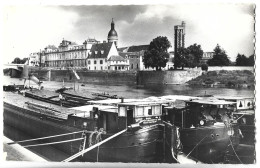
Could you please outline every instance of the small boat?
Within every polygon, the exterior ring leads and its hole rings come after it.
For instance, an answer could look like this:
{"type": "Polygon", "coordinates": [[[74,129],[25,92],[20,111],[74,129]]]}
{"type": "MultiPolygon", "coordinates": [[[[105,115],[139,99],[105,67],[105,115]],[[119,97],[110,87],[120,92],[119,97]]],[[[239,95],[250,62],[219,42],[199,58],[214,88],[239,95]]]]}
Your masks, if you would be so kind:
{"type": "Polygon", "coordinates": [[[223,161],[225,152],[227,147],[232,143],[234,145],[238,143],[238,141],[235,141],[239,135],[236,126],[232,124],[232,117],[231,115],[232,109],[229,109],[236,103],[230,101],[220,100],[215,98],[209,97],[198,97],[195,99],[191,99],[183,102],[183,104],[178,106],[169,106],[164,108],[165,121],[175,126],[177,130],[177,145],[173,146],[175,150],[175,156],[178,160],[178,153],[184,154],[188,157],[191,157],[195,159],[204,163],[217,163],[223,161]]]}

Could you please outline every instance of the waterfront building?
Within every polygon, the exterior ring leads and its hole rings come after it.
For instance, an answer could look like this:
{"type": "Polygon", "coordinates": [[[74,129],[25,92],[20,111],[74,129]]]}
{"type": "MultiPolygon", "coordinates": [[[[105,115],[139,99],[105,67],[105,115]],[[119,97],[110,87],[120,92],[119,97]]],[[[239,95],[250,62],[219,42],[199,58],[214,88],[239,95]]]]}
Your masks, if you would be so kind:
{"type": "Polygon", "coordinates": [[[103,42],[105,43],[96,44],[92,45],[90,52],[89,52],[87,61],[88,66],[88,70],[118,70],[122,71],[130,69],[129,68],[129,61],[125,58],[119,55],[115,44],[114,42],[106,42],[108,43],[103,42]]]}
{"type": "Polygon", "coordinates": [[[54,46],[49,46],[44,49],[43,54],[45,57],[45,63],[47,67],[57,67],[61,68],[70,67],[77,67],[75,68],[83,67],[87,67],[87,61],[88,53],[90,50],[93,44],[95,44],[99,43],[97,40],[88,38],[90,39],[85,40],[82,45],[79,45],[74,42],[69,41],[63,39],[58,48],[54,46]]]}
{"type": "Polygon", "coordinates": [[[203,52],[203,55],[201,59],[200,60],[201,65],[202,64],[206,64],[208,60],[212,59],[214,54],[214,52],[203,52]]]}
{"type": "Polygon", "coordinates": [[[148,49],[149,45],[138,45],[136,46],[132,46],[120,48],[118,49],[119,51],[119,55],[123,57],[124,57],[129,60],[129,70],[134,70],[132,71],[141,70],[145,70],[145,67],[143,61],[144,52],[148,49]]]}
{"type": "Polygon", "coordinates": [[[29,58],[29,66],[39,66],[40,64],[40,53],[38,52],[34,52],[36,53],[30,53],[28,60],[29,58]]]}
{"type": "Polygon", "coordinates": [[[107,38],[108,42],[112,42],[115,43],[115,46],[118,47],[118,35],[115,29],[115,25],[112,17],[111,28],[110,32],[109,30],[108,37],[107,38]]]}
{"type": "Polygon", "coordinates": [[[174,26],[174,47],[175,55],[176,53],[178,49],[178,48],[183,47],[184,49],[185,45],[185,23],[183,20],[181,25],[178,25],[174,26]]]}

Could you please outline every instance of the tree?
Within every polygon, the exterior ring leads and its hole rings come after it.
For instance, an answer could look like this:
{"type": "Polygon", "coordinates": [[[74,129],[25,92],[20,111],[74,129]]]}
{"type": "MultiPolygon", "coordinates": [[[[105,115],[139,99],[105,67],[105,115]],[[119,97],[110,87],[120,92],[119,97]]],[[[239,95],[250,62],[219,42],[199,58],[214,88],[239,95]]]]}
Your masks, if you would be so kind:
{"type": "Polygon", "coordinates": [[[228,58],[226,53],[225,50],[221,49],[221,48],[217,43],[217,45],[214,50],[213,58],[211,59],[207,62],[209,66],[226,66],[230,65],[230,61],[229,58],[228,58]]]}
{"type": "Polygon", "coordinates": [[[167,37],[158,36],[160,37],[157,37],[151,41],[149,47],[147,51],[145,51],[143,61],[146,68],[150,67],[155,68],[157,69],[155,70],[161,70],[162,67],[165,67],[167,62],[168,62],[169,54],[167,51],[170,46],[171,48],[171,45],[167,37]]]}
{"type": "Polygon", "coordinates": [[[191,54],[189,54],[189,50],[183,47],[181,47],[177,49],[177,52],[175,52],[174,61],[174,69],[178,69],[176,68],[181,67],[183,70],[184,66],[186,66],[190,67],[191,66],[194,59],[194,56],[191,54]]]}
{"type": "Polygon", "coordinates": [[[24,64],[28,59],[29,58],[24,58],[21,60],[21,64],[24,64]]]}
{"type": "Polygon", "coordinates": [[[254,55],[251,55],[248,59],[248,66],[254,66],[255,64],[255,60],[254,55]]]}
{"type": "Polygon", "coordinates": [[[203,55],[203,50],[202,50],[200,45],[197,45],[196,43],[192,45],[187,48],[190,54],[192,54],[194,56],[193,65],[194,66],[198,66],[203,55]]]}
{"type": "Polygon", "coordinates": [[[247,57],[243,54],[244,55],[238,54],[236,60],[236,66],[247,66],[248,62],[248,61],[247,57]]]}
{"type": "Polygon", "coordinates": [[[24,64],[27,60],[29,58],[25,58],[21,59],[18,57],[17,57],[11,62],[14,64],[24,64]]]}
{"type": "Polygon", "coordinates": [[[254,55],[249,56],[251,57],[247,57],[244,55],[238,54],[236,60],[236,66],[254,66],[254,62],[255,64],[254,59],[254,55]]]}

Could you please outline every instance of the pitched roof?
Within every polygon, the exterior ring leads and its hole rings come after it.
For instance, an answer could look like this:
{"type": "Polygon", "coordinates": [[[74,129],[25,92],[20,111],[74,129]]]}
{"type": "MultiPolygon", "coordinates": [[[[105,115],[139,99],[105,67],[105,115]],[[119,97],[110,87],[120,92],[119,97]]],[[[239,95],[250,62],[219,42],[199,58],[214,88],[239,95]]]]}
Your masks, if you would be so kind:
{"type": "Polygon", "coordinates": [[[127,51],[128,52],[139,52],[143,50],[148,50],[149,46],[150,45],[139,45],[137,46],[130,46],[127,51]]]}
{"type": "Polygon", "coordinates": [[[107,58],[108,55],[113,43],[111,42],[109,42],[107,43],[93,44],[90,51],[88,59],[89,58],[107,58]]]}
{"type": "Polygon", "coordinates": [[[132,52],[118,52],[118,53],[121,57],[126,58],[126,56],[130,56],[128,55],[132,54],[132,52]]]}
{"type": "Polygon", "coordinates": [[[116,49],[120,52],[122,52],[128,48],[129,47],[120,47],[122,48],[118,48],[116,49]]]}
{"type": "Polygon", "coordinates": [[[115,55],[111,56],[108,60],[109,61],[124,61],[126,60],[122,57],[120,56],[116,56],[115,55]]]}

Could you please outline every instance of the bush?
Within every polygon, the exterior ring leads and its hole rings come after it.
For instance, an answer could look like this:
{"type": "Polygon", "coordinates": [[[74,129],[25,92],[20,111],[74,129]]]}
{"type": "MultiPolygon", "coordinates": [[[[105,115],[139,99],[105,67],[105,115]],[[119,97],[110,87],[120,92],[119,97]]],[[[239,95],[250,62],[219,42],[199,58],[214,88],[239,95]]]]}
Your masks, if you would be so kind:
{"type": "Polygon", "coordinates": [[[208,71],[208,65],[206,64],[202,64],[201,67],[202,70],[207,71],[208,71]]]}

